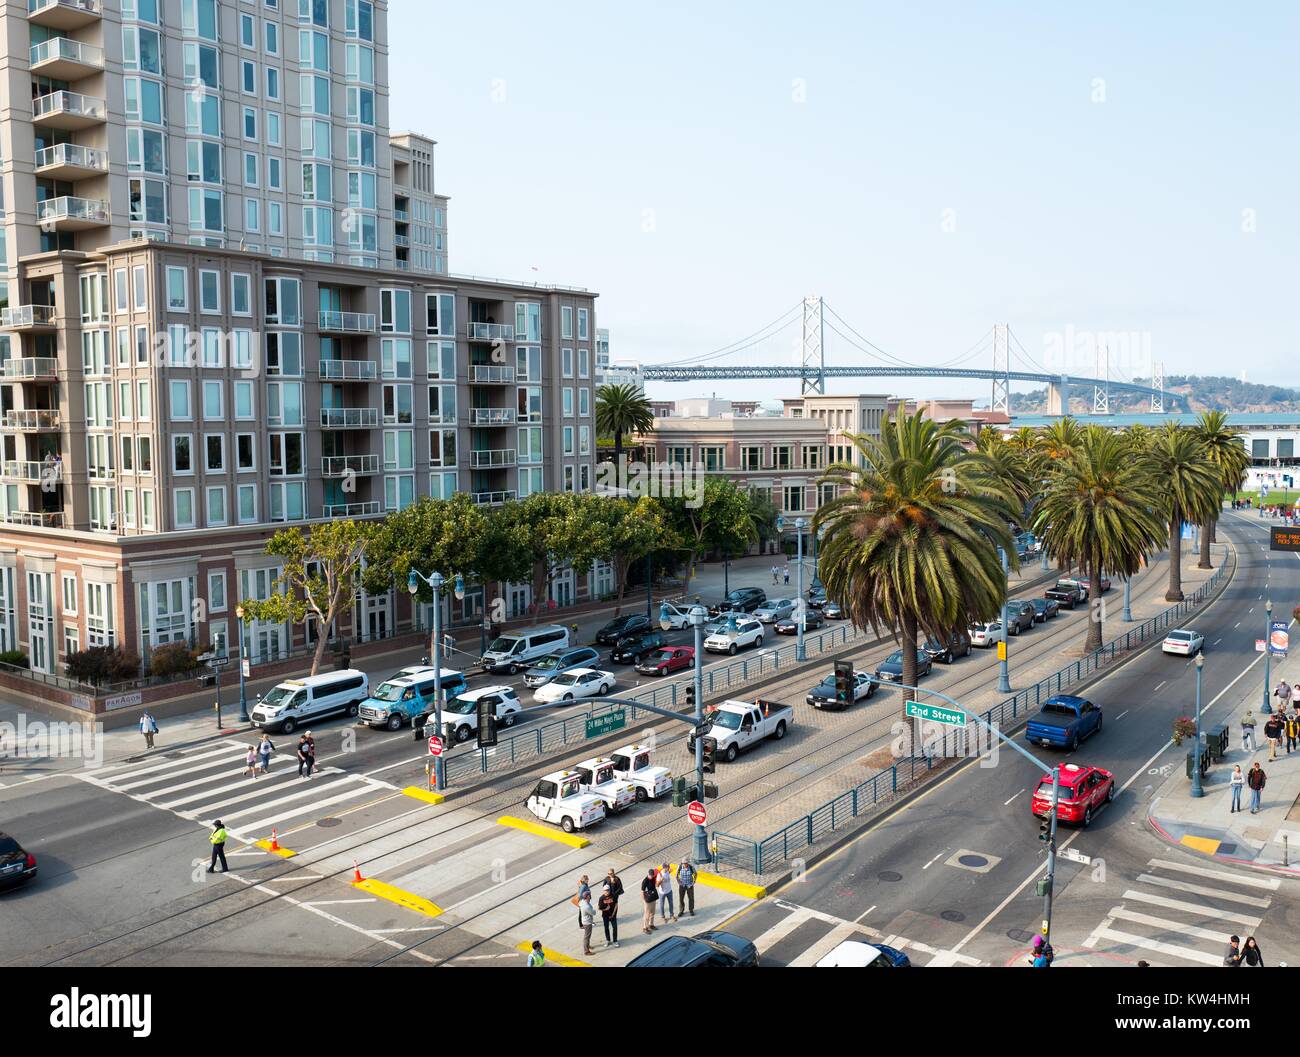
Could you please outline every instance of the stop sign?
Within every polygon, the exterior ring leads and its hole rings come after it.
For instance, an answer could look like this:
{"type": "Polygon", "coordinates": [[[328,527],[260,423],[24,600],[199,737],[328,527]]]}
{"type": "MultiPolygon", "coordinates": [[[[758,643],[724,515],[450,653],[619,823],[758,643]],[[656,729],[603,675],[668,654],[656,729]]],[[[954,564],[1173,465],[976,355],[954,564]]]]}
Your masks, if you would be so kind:
{"type": "Polygon", "coordinates": [[[688,806],[688,817],[693,824],[700,825],[706,824],[707,819],[707,812],[704,804],[699,801],[692,801],[688,806]]]}
{"type": "Polygon", "coordinates": [[[428,738],[428,751],[431,756],[438,757],[442,755],[443,747],[443,739],[435,735],[428,738]]]}

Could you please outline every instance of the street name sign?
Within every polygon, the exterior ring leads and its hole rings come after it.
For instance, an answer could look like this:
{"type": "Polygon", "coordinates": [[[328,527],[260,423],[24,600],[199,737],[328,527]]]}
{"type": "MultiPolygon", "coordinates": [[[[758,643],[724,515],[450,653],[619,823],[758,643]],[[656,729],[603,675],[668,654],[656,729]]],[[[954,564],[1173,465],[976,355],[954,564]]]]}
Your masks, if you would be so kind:
{"type": "Polygon", "coordinates": [[[586,738],[591,739],[626,727],[626,709],[620,708],[607,713],[587,719],[585,725],[586,738]]]}
{"type": "Polygon", "coordinates": [[[946,706],[939,706],[910,701],[906,705],[905,714],[910,717],[955,726],[965,726],[969,720],[963,711],[946,706]]]}

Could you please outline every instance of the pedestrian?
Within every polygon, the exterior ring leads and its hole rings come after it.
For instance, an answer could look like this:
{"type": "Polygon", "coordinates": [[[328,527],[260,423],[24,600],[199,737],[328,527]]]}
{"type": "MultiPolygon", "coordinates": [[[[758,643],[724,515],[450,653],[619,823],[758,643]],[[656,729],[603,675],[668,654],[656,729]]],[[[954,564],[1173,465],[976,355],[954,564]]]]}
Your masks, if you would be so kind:
{"type": "Polygon", "coordinates": [[[678,916],[674,913],[673,878],[669,864],[665,861],[660,867],[657,880],[660,899],[659,914],[664,923],[668,923],[670,917],[675,922],[678,916]]]}
{"type": "Polygon", "coordinates": [[[590,891],[588,875],[584,874],[579,878],[575,895],[570,900],[571,904],[578,909],[578,916],[579,924],[581,927],[581,905],[583,900],[590,897],[590,891]]]}
{"type": "Polygon", "coordinates": [[[617,899],[612,896],[610,884],[606,882],[602,887],[602,892],[597,904],[601,914],[606,947],[619,947],[617,918],[618,906],[617,899]]]}
{"type": "Polygon", "coordinates": [[[694,892],[696,877],[695,869],[689,859],[684,859],[678,865],[677,871],[678,893],[678,905],[679,913],[683,914],[687,912],[688,901],[690,916],[695,916],[694,892]]]}
{"type": "Polygon", "coordinates": [[[1246,781],[1240,765],[1235,765],[1230,779],[1231,793],[1231,805],[1230,813],[1239,812],[1241,808],[1241,793],[1246,781]]]}
{"type": "Polygon", "coordinates": [[[790,573],[789,569],[788,564],[783,570],[783,581],[785,585],[789,585],[790,581],[790,573]]]}
{"type": "Polygon", "coordinates": [[[778,568],[775,564],[771,568],[772,582],[775,586],[778,582],[778,568]]]}
{"type": "Polygon", "coordinates": [[[1049,967],[1054,959],[1054,951],[1042,935],[1035,935],[1033,942],[1029,962],[1034,967],[1049,967]]]}
{"type": "Polygon", "coordinates": [[[158,731],[158,726],[153,716],[146,710],[141,715],[139,723],[139,728],[145,739],[146,749],[154,749],[154,738],[158,731]]]}
{"type": "Polygon", "coordinates": [[[1300,717],[1294,710],[1284,718],[1287,747],[1288,754],[1296,748],[1298,740],[1300,740],[1300,717]]]}
{"type": "Polygon", "coordinates": [[[310,770],[310,764],[309,747],[305,733],[300,738],[296,748],[296,753],[298,760],[298,773],[299,777],[305,777],[309,776],[310,770]]]}
{"type": "Polygon", "coordinates": [[[1283,679],[1275,689],[1274,696],[1280,699],[1281,709],[1284,712],[1288,710],[1293,696],[1293,688],[1283,679]]]}
{"type": "Polygon", "coordinates": [[[527,961],[527,967],[545,967],[545,959],[542,945],[539,940],[534,940],[531,945],[531,949],[527,961]]]}
{"type": "Polygon", "coordinates": [[[316,745],[311,731],[306,731],[304,737],[305,737],[307,754],[308,758],[307,765],[307,777],[311,778],[313,773],[316,761],[316,745]]]}
{"type": "Polygon", "coordinates": [[[244,776],[255,777],[257,773],[258,754],[256,745],[250,745],[246,755],[246,767],[244,772],[244,776]]]}
{"type": "Polygon", "coordinates": [[[212,847],[211,862],[206,872],[214,872],[216,864],[220,859],[223,872],[229,872],[224,850],[225,843],[227,838],[227,832],[220,819],[214,821],[214,828],[209,838],[212,847]]]}
{"type": "Polygon", "coordinates": [[[1255,750],[1255,743],[1254,738],[1256,722],[1252,712],[1249,708],[1241,722],[1242,732],[1242,747],[1244,751],[1253,753],[1255,750]]]}
{"type": "Polygon", "coordinates": [[[594,953],[591,949],[591,938],[595,917],[595,909],[592,904],[590,889],[589,888],[579,905],[579,922],[582,934],[583,954],[589,956],[594,953]]]}
{"type": "Polygon", "coordinates": [[[1261,793],[1266,783],[1266,774],[1258,762],[1255,762],[1247,776],[1246,782],[1251,791],[1251,813],[1258,813],[1260,806],[1261,793]]]}
{"type": "Polygon", "coordinates": [[[1282,724],[1278,716],[1273,715],[1265,722],[1264,733],[1269,744],[1270,754],[1269,761],[1276,760],[1276,753],[1277,743],[1282,730],[1282,724]]]}
{"type": "Polygon", "coordinates": [[[269,762],[271,754],[276,750],[268,734],[264,732],[258,746],[258,752],[260,759],[260,766],[261,772],[265,774],[269,772],[269,762]]]}
{"type": "Polygon", "coordinates": [[[1242,952],[1239,945],[1241,941],[1237,935],[1232,935],[1229,940],[1229,944],[1224,956],[1223,963],[1224,967],[1240,967],[1242,959],[1242,952]]]}
{"type": "Polygon", "coordinates": [[[1252,936],[1247,938],[1241,953],[1244,964],[1251,966],[1264,967],[1262,954],[1254,937],[1252,936]]]}
{"type": "Polygon", "coordinates": [[[642,930],[644,934],[648,934],[656,929],[655,921],[655,910],[658,899],[658,889],[655,869],[651,866],[641,884],[641,888],[643,895],[643,921],[642,930]]]}

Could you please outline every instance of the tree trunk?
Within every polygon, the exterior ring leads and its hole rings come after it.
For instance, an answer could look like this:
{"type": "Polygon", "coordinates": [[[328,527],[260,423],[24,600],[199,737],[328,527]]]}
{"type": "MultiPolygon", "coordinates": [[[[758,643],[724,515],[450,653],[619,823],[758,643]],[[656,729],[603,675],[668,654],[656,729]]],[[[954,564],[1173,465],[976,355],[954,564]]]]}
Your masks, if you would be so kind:
{"type": "Polygon", "coordinates": [[[320,665],[327,643],[327,635],[329,626],[333,623],[332,619],[327,622],[322,622],[322,625],[318,625],[318,641],[314,652],[313,657],[310,675],[314,676],[319,674],[320,665]]]}
{"type": "Polygon", "coordinates": [[[1089,603],[1088,626],[1086,634],[1086,652],[1093,653],[1101,648],[1103,637],[1103,623],[1105,604],[1102,599],[1100,563],[1095,561],[1091,565],[1089,576],[1089,603]]]}
{"type": "Polygon", "coordinates": [[[621,488],[625,486],[621,479],[622,473],[622,431],[616,431],[615,434],[614,458],[616,470],[616,487],[621,488]]]}
{"type": "Polygon", "coordinates": [[[1197,568],[1204,569],[1212,569],[1210,549],[1211,542],[1217,522],[1217,517],[1210,520],[1208,524],[1201,526],[1201,533],[1200,560],[1197,568]]]}
{"type": "Polygon", "coordinates": [[[1184,597],[1181,587],[1181,512],[1176,510],[1170,520],[1169,535],[1169,574],[1168,589],[1165,597],[1166,601],[1175,602],[1182,601],[1184,597]]]}
{"type": "Polygon", "coordinates": [[[614,565],[618,587],[617,601],[613,618],[616,619],[620,616],[625,594],[627,577],[630,570],[630,562],[625,558],[621,556],[615,559],[614,565]]]}
{"type": "MultiPolygon", "coordinates": [[[[917,663],[916,654],[917,622],[915,616],[904,612],[902,620],[902,682],[907,687],[917,687],[917,663]]],[[[913,689],[902,689],[902,698],[904,702],[916,700],[916,694],[913,689]]]]}
{"type": "Polygon", "coordinates": [[[539,621],[540,615],[548,600],[548,590],[550,579],[548,562],[542,560],[534,563],[532,583],[533,609],[533,618],[532,622],[535,626],[539,621]]]}

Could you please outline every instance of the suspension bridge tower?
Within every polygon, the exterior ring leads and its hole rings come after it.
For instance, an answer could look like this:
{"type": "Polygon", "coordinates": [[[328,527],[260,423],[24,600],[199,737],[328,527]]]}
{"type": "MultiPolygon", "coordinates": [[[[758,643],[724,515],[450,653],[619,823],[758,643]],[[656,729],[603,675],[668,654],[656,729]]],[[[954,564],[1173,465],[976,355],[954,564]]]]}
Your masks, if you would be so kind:
{"type": "Polygon", "coordinates": [[[825,395],[825,385],[824,334],[823,330],[824,306],[822,296],[808,296],[803,301],[803,323],[801,353],[802,383],[801,394],[814,393],[825,395]]]}

